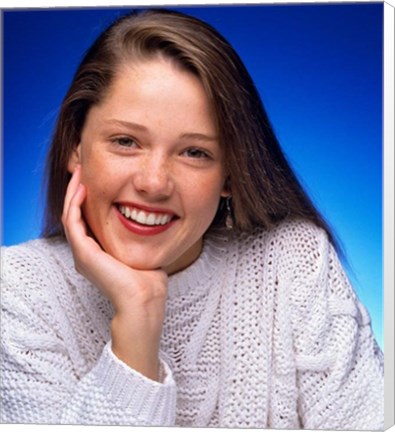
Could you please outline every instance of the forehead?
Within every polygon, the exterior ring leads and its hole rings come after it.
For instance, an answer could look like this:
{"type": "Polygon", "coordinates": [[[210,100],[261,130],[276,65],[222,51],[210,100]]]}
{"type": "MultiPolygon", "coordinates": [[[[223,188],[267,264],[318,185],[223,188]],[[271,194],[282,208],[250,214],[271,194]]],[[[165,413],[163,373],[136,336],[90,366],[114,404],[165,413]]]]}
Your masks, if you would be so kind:
{"type": "Polygon", "coordinates": [[[148,129],[172,128],[181,133],[204,133],[210,135],[217,135],[214,111],[211,101],[197,76],[182,69],[169,60],[162,58],[155,58],[143,61],[124,63],[117,71],[112,82],[101,103],[92,108],[90,118],[96,118],[100,121],[110,118],[126,122],[131,122],[143,125],[148,129]]]}

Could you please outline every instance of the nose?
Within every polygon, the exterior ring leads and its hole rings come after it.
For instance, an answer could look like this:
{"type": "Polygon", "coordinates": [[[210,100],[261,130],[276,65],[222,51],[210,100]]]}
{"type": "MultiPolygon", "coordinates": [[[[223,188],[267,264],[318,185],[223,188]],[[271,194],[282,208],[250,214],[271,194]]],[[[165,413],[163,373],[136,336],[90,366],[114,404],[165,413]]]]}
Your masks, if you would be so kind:
{"type": "Polygon", "coordinates": [[[134,186],[137,191],[153,199],[164,199],[170,196],[174,188],[174,183],[171,172],[171,165],[167,158],[163,155],[154,155],[151,153],[146,156],[143,160],[140,159],[138,168],[134,176],[134,186]]]}

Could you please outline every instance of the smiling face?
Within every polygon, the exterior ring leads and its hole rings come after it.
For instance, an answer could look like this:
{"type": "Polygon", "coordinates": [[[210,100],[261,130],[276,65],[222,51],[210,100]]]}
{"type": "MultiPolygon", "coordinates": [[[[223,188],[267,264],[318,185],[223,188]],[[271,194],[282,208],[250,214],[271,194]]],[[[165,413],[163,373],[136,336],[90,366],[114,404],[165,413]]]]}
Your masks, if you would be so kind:
{"type": "Polygon", "coordinates": [[[202,237],[215,216],[221,195],[226,197],[222,150],[219,144],[211,105],[200,81],[192,74],[181,69],[169,61],[161,58],[139,62],[133,66],[124,66],[118,73],[103,101],[89,111],[78,147],[69,160],[68,168],[71,173],[79,162],[82,167],[82,182],[87,188],[87,197],[83,206],[83,214],[93,234],[104,250],[127,265],[137,269],[150,269],[163,268],[170,274],[187,267],[199,256],[202,246],[202,237]]]}

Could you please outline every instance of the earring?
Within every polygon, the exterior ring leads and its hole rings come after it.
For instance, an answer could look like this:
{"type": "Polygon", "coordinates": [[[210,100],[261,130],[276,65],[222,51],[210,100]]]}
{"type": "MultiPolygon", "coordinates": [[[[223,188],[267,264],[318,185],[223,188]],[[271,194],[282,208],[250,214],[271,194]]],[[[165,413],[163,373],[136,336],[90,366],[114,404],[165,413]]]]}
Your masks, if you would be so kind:
{"type": "Polygon", "coordinates": [[[232,214],[231,203],[231,196],[228,196],[226,199],[226,209],[227,213],[225,223],[227,229],[229,230],[233,229],[233,225],[234,223],[232,214]]]}

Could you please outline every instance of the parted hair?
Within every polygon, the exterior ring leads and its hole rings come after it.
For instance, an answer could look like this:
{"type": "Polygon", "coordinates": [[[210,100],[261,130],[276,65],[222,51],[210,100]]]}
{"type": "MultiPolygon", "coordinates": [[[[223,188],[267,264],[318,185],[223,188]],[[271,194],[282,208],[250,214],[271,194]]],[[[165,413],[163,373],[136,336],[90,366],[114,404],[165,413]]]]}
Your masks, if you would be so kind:
{"type": "MultiPolygon", "coordinates": [[[[151,58],[159,55],[168,58],[200,79],[213,106],[220,144],[223,150],[228,185],[232,198],[232,209],[235,230],[250,232],[257,227],[270,228],[286,218],[300,218],[308,220],[323,228],[334,242],[330,228],[315,207],[301,185],[286,159],[273,130],[257,90],[241,59],[232,47],[213,27],[195,18],[178,12],[161,9],[149,9],[132,12],[119,18],[102,33],[87,52],[77,70],[61,107],[48,156],[46,170],[47,204],[42,235],[46,237],[64,234],[61,217],[66,190],[70,177],[66,166],[71,154],[78,144],[87,114],[92,106],[99,104],[105,96],[117,72],[124,64],[151,58]]],[[[226,208],[222,198],[213,225],[224,224],[226,208]]]]}

